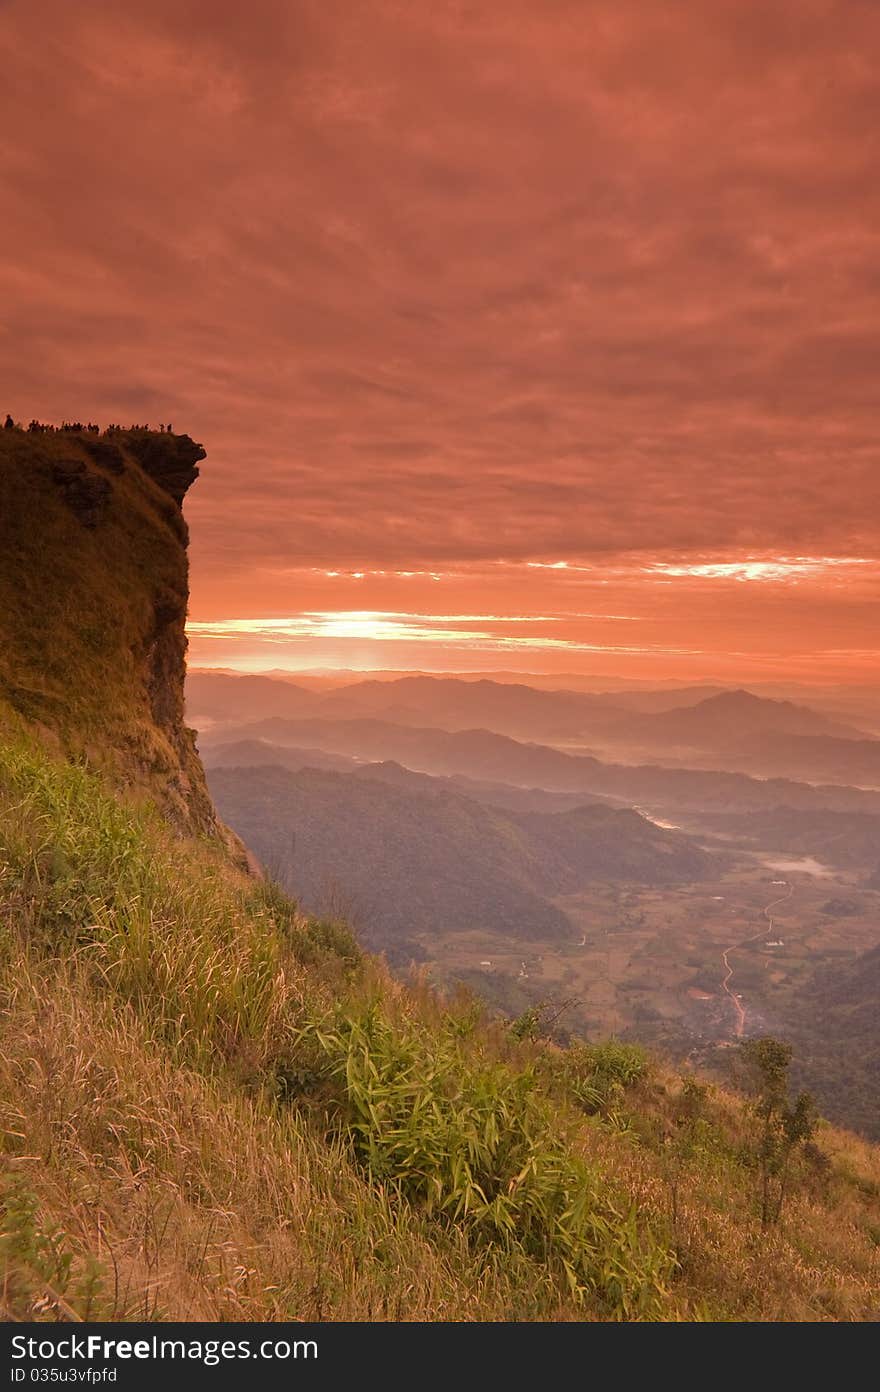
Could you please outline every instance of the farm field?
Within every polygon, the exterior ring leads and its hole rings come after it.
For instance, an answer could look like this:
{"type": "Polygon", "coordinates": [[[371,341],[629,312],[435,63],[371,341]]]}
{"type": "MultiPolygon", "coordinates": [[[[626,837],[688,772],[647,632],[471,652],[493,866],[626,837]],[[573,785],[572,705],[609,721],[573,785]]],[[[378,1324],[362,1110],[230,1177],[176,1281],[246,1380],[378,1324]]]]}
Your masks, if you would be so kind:
{"type": "Polygon", "coordinates": [[[859,876],[775,856],[741,855],[715,881],[674,889],[601,885],[555,900],[572,925],[571,941],[564,944],[508,942],[496,934],[459,934],[423,940],[429,974],[441,983],[462,982],[507,1011],[545,1002],[564,1030],[590,1037],[617,1035],[663,1046],[676,1055],[704,1063],[736,1038],[737,1012],[722,983],[726,974],[722,954],[727,951],[732,973],[730,988],[739,996],[748,1036],[782,1029],[789,1005],[820,966],[850,959],[880,942],[880,894],[860,887],[859,876]]]}

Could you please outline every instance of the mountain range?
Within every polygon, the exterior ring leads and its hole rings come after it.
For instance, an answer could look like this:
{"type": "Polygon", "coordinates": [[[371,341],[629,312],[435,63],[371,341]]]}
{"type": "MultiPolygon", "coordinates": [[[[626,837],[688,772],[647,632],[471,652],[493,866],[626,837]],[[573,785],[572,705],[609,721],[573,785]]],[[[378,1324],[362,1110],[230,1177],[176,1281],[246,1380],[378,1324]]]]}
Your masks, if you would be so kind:
{"type": "Polygon", "coordinates": [[[372,720],[288,719],[273,717],[236,727],[208,730],[198,741],[208,763],[217,747],[244,740],[258,740],[267,745],[308,747],[369,762],[390,760],[433,775],[461,775],[478,780],[585,795],[609,797],[660,811],[693,810],[742,811],[784,805],[850,811],[880,811],[880,793],[842,786],[815,787],[791,780],[761,780],[740,773],[649,765],[615,764],[545,745],[522,742],[486,729],[450,731],[372,720]]]}
{"type": "Polygon", "coordinates": [[[469,681],[448,677],[408,676],[393,680],[363,680],[321,691],[265,676],[233,675],[202,670],[191,672],[187,680],[188,716],[197,727],[206,720],[241,722],[274,716],[338,719],[380,718],[399,723],[424,723],[451,730],[486,726],[497,732],[536,739],[559,735],[590,737],[591,733],[613,732],[620,737],[653,735],[665,741],[696,742],[745,734],[772,732],[860,739],[863,732],[800,704],[756,696],[744,690],[687,689],[681,693],[595,693],[542,689],[518,683],[482,679],[469,681]]]}
{"type": "MultiPolygon", "coordinates": [[[[271,718],[323,721],[375,720],[403,727],[461,732],[477,729],[619,763],[653,763],[742,772],[757,776],[880,788],[880,743],[853,726],[793,701],[763,698],[744,690],[722,691],[675,706],[651,710],[627,709],[615,695],[532,688],[518,683],[417,676],[390,681],[367,680],[320,691],[272,678],[197,671],[188,680],[189,718],[204,734],[221,727],[243,727],[271,718]]],[[[665,692],[648,694],[668,702],[669,693],[665,692]]]]}

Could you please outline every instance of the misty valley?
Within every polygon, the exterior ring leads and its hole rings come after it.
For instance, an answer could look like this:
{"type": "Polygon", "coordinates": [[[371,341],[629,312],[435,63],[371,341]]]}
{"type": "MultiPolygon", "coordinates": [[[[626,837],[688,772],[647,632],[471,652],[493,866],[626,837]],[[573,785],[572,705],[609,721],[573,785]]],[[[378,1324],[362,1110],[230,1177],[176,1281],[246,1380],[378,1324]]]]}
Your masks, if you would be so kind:
{"type": "Polygon", "coordinates": [[[535,1011],[560,1039],[616,1037],[660,1047],[665,1054],[723,1076],[741,1039],[774,1033],[796,1044],[795,1072],[830,1118],[874,1137],[880,1135],[880,785],[874,692],[840,712],[831,691],[768,695],[704,688],[593,692],[541,689],[522,681],[423,677],[288,679],[195,670],[188,677],[188,708],[217,807],[271,874],[311,912],[347,923],[402,976],[419,970],[444,988],[466,987],[507,1017],[535,1011]]]}

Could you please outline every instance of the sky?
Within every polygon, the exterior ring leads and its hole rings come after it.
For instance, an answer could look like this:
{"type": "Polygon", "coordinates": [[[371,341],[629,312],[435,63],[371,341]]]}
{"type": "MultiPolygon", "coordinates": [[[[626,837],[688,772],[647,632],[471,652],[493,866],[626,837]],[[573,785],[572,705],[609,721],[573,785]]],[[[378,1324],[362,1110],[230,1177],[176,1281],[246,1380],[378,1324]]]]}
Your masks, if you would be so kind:
{"type": "Polygon", "coordinates": [[[640,680],[876,681],[880,643],[880,173],[880,5],[870,0],[395,0],[0,0],[0,408],[19,419],[169,422],[204,443],[209,456],[185,506],[192,534],[191,661],[246,670],[317,667],[612,673],[640,680]]]}

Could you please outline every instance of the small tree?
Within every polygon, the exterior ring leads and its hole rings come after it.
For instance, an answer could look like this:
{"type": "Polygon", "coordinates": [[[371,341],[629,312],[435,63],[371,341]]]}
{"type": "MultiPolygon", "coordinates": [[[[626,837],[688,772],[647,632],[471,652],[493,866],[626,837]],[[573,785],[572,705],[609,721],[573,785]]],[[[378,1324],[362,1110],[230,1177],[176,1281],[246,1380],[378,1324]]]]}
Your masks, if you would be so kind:
{"type": "Polygon", "coordinates": [[[779,1222],[788,1188],[792,1164],[798,1152],[806,1147],[816,1128],[817,1119],[814,1101],[809,1093],[800,1092],[792,1105],[789,1101],[789,1069],[793,1052],[791,1046],[770,1037],[747,1041],[741,1048],[741,1053],[752,1076],[752,1088],[755,1098],[753,1106],[759,1125],[756,1153],[761,1181],[761,1225],[764,1230],[779,1222]]]}

